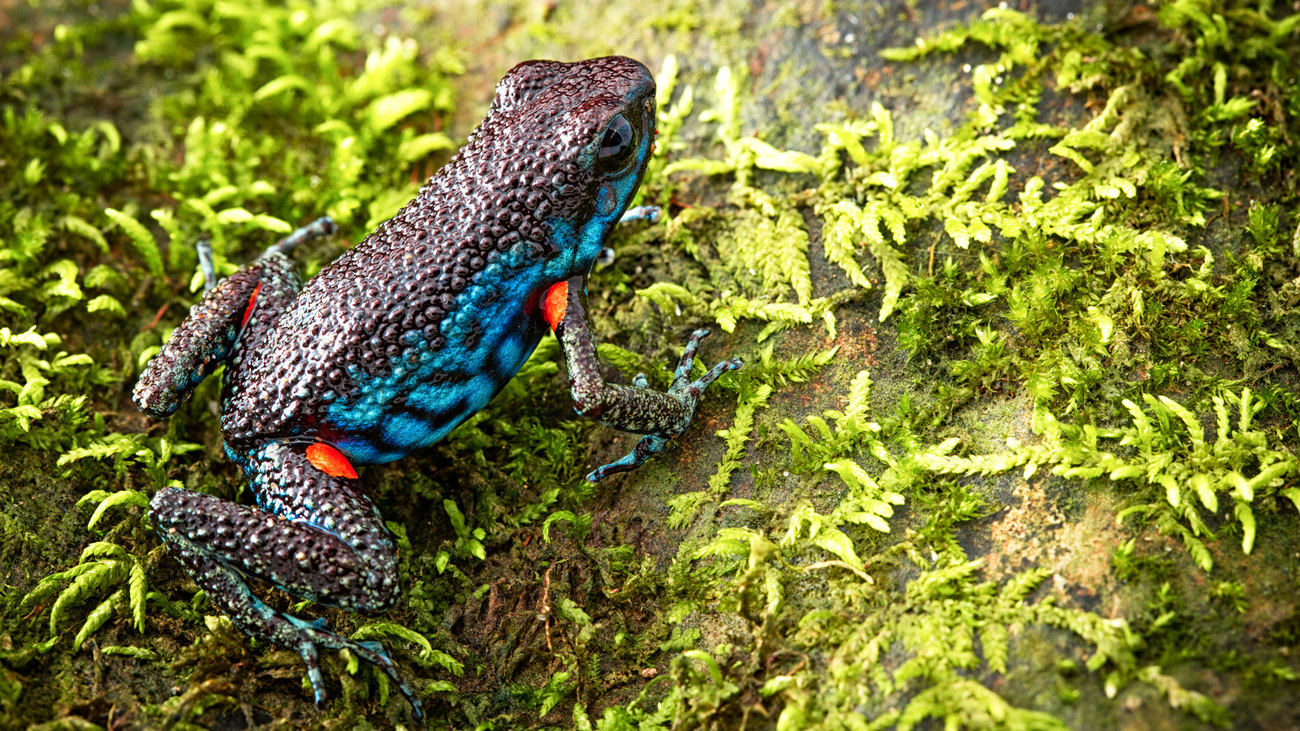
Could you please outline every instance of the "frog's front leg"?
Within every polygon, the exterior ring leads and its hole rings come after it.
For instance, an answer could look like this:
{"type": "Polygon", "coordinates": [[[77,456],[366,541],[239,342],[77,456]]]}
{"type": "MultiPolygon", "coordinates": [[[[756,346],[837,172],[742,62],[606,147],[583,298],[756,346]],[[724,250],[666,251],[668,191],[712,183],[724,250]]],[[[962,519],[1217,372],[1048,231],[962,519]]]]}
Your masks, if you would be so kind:
{"type": "Polygon", "coordinates": [[[632,452],[615,462],[599,467],[586,477],[594,482],[613,474],[632,470],[665,447],[669,439],[679,436],[690,424],[702,393],[723,373],[741,368],[743,364],[739,359],[730,359],[717,364],[698,380],[690,380],[690,372],[699,341],[710,333],[707,329],[696,330],[688,342],[667,393],[650,390],[644,375],[638,375],[632,387],[606,383],[600,373],[599,362],[585,315],[583,277],[578,276],[556,285],[547,292],[544,299],[544,314],[564,349],[575,409],[581,415],[597,419],[603,424],[620,430],[644,435],[632,452]]]}
{"type": "Polygon", "coordinates": [[[171,488],[160,491],[152,500],[150,514],[160,534],[210,601],[247,634],[297,651],[306,663],[318,708],[325,705],[326,695],[318,657],[319,649],[346,649],[383,670],[410,701],[416,718],[423,716],[420,702],[387,655],[376,644],[353,641],[325,629],[322,622],[307,622],[269,607],[252,593],[244,577],[260,578],[295,596],[366,615],[384,613],[401,598],[396,549],[377,509],[362,492],[354,468],[338,450],[323,441],[265,441],[252,447],[243,461],[260,509],[236,504],[193,491],[171,488]]]}

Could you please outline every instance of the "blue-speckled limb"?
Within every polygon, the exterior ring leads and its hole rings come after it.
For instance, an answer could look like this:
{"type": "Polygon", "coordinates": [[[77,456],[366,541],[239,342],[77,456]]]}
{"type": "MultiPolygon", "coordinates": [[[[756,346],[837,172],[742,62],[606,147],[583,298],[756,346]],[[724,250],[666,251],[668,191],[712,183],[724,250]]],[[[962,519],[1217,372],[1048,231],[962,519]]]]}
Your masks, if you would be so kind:
{"type": "Polygon", "coordinates": [[[316,441],[265,442],[241,460],[261,510],[195,492],[172,488],[162,490],[153,498],[150,514],[160,534],[197,583],[205,588],[211,601],[247,634],[297,650],[306,664],[318,707],[326,703],[318,649],[347,649],[381,668],[411,702],[417,719],[423,714],[420,702],[387,655],[374,643],[357,643],[325,629],[322,622],[309,623],[274,609],[254,596],[243,577],[258,577],[292,594],[325,605],[369,615],[384,613],[400,600],[396,548],[377,510],[361,490],[357,478],[328,475],[310,462],[305,453],[316,441]]]}
{"type": "MultiPolygon", "coordinates": [[[[386,612],[400,599],[396,550],[376,508],[362,492],[357,478],[325,474],[305,457],[308,448],[322,443],[313,438],[251,439],[226,444],[226,452],[244,469],[260,510],[187,490],[166,488],[154,495],[149,513],[162,538],[214,604],[246,634],[292,648],[304,659],[319,707],[326,705],[326,694],[319,661],[319,649],[347,649],[384,670],[410,702],[417,718],[423,714],[420,702],[379,643],[351,641],[325,629],[322,619],[311,623],[273,609],[253,594],[244,577],[260,578],[296,596],[369,616],[386,612]]],[[[333,221],[326,217],[295,231],[227,279],[208,290],[141,377],[134,395],[142,410],[154,416],[172,412],[215,367],[225,360],[238,369],[244,354],[259,347],[286,307],[302,289],[287,252],[300,242],[334,231],[333,221]]]]}
{"type": "Polygon", "coordinates": [[[599,467],[586,477],[593,483],[611,475],[632,470],[665,447],[669,440],[678,436],[688,428],[703,393],[722,373],[743,367],[739,358],[719,362],[700,379],[691,381],[690,372],[700,340],[710,333],[707,329],[696,330],[689,340],[677,367],[668,392],[650,390],[644,374],[638,374],[632,387],[606,383],[600,373],[599,362],[585,313],[585,284],[583,276],[568,280],[566,307],[554,330],[564,349],[575,411],[582,416],[595,419],[610,427],[644,436],[630,454],[612,463],[599,467]]]}
{"type": "Polygon", "coordinates": [[[644,221],[651,224],[657,223],[661,216],[662,210],[659,206],[651,205],[643,205],[630,208],[624,212],[619,221],[621,223],[626,223],[640,221],[644,221]]]}
{"type": "Polygon", "coordinates": [[[323,217],[301,228],[270,247],[260,258],[219,283],[215,282],[210,245],[206,237],[197,243],[201,268],[205,279],[204,297],[191,308],[188,316],[174,331],[172,337],[152,360],[136,385],[133,397],[143,413],[155,418],[163,418],[174,413],[200,383],[235,352],[237,340],[246,351],[251,340],[262,335],[274,319],[267,314],[278,314],[302,290],[302,284],[286,254],[296,245],[308,239],[333,233],[337,227],[331,218],[323,217]]]}

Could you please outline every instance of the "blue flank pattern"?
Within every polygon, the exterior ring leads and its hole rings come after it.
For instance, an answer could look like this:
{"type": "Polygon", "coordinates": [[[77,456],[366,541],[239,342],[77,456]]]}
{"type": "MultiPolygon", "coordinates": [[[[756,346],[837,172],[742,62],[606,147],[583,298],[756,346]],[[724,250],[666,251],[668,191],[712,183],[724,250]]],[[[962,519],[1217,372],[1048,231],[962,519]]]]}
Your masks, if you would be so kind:
{"type": "Polygon", "coordinates": [[[396,461],[413,450],[436,443],[467,418],[483,408],[514,375],[531,354],[544,331],[520,305],[546,280],[541,262],[508,278],[503,269],[489,273],[501,264],[495,262],[480,277],[486,281],[498,280],[504,284],[493,289],[474,283],[458,296],[456,315],[443,322],[444,347],[433,352],[419,333],[408,334],[406,344],[415,346],[419,363],[410,366],[402,357],[393,360],[390,374],[367,381],[363,372],[357,370],[351,375],[365,385],[358,400],[331,403],[326,418],[331,430],[344,435],[335,445],[355,463],[366,464],[396,461]],[[477,330],[478,341],[473,348],[466,347],[466,337],[477,330]],[[404,405],[392,403],[400,396],[406,396],[404,405]],[[438,383],[433,380],[436,373],[446,377],[438,383]]]}
{"type": "MultiPolygon", "coordinates": [[[[528,360],[545,331],[535,313],[526,312],[520,303],[528,302],[552,284],[587,272],[604,247],[607,235],[627,207],[640,181],[640,175],[626,174],[602,184],[595,195],[596,209],[580,229],[567,221],[549,220],[550,244],[563,254],[539,260],[527,247],[517,247],[479,273],[457,300],[453,315],[443,321],[441,330],[446,342],[436,353],[419,333],[408,333],[406,343],[417,347],[418,364],[408,365],[404,356],[392,360],[390,375],[370,379],[355,366],[351,372],[353,378],[364,386],[357,402],[338,401],[330,405],[326,418],[330,430],[343,436],[334,443],[349,459],[362,465],[395,461],[413,450],[435,444],[471,415],[484,408],[528,360]],[[466,337],[477,330],[479,339],[472,348],[466,346],[466,337]],[[434,374],[443,374],[450,378],[434,383],[434,374]],[[392,402],[404,394],[404,406],[392,402]],[[492,289],[479,282],[498,282],[492,289]]],[[[649,154],[650,139],[641,139],[639,159],[649,154]]]]}

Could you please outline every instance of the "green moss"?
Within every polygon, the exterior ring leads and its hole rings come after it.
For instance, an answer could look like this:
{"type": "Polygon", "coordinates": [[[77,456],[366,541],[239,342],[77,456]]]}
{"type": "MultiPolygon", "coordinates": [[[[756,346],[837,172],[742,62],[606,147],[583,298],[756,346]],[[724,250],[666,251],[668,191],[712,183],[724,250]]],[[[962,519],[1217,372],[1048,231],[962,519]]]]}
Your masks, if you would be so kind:
{"type": "MultiPolygon", "coordinates": [[[[883,426],[865,421],[866,373],[849,393],[849,426],[811,417],[808,430],[787,419],[781,426],[792,442],[791,468],[812,477],[835,471],[846,483],[834,511],[780,503],[767,525],[789,523],[779,546],[752,528],[726,527],[677,559],[702,564],[673,572],[671,584],[698,604],[721,599],[751,624],[753,653],[802,638],[796,649],[811,659],[810,675],[764,677],[753,656],[737,665],[736,688],[748,681],[783,708],[778,726],[879,724],[907,728],[931,715],[959,727],[1062,727],[1049,715],[1018,710],[950,670],[977,668],[972,627],[982,627],[982,658],[991,672],[1006,672],[1005,626],[1041,623],[1069,629],[1096,647],[1089,669],[1107,669],[1106,694],[1110,696],[1137,679],[1205,722],[1228,724],[1226,709],[1137,658],[1145,643],[1140,635],[1088,612],[1027,604],[1001,626],[973,598],[990,595],[992,584],[964,584],[978,568],[953,538],[955,527],[985,514],[987,500],[954,483],[929,484],[925,473],[989,474],[1019,465],[1048,465],[1065,478],[1138,479],[1166,490],[1161,500],[1144,502],[1139,491],[1118,517],[1146,514],[1160,530],[1181,537],[1206,572],[1214,564],[1202,539],[1214,537],[1191,503],[1215,513],[1224,494],[1246,554],[1256,541],[1255,489],[1290,490],[1295,456],[1250,422],[1267,404],[1192,365],[1212,354],[1237,352],[1239,369],[1258,370],[1265,340],[1250,272],[1216,273],[1212,251],[1200,248],[1201,265],[1181,276],[1184,227],[1206,225],[1207,203],[1223,194],[1195,183],[1204,156],[1218,155],[1216,132],[1246,114],[1253,104],[1228,94],[1222,73],[1212,87],[1190,88],[1172,71],[1163,90],[1143,81],[1157,68],[1145,56],[1068,28],[1046,28],[1010,11],[993,10],[978,23],[887,56],[899,61],[980,41],[1002,54],[971,72],[978,108],[956,134],[911,143],[894,140],[889,115],[877,107],[873,121],[819,126],[828,139],[819,156],[783,152],[735,132],[733,80],[718,75],[719,106],[710,113],[727,154],[722,160],[686,160],[664,170],[735,176],[729,221],[690,212],[680,222],[709,221],[712,235],[681,239],[686,251],[713,272],[725,271],[729,259],[753,277],[767,265],[798,275],[762,231],[736,255],[725,246],[727,226],[744,225],[754,169],[817,175],[824,253],[859,288],[873,286],[853,251],[861,241],[888,281],[879,319],[902,310],[898,342],[926,372],[940,366],[948,373],[920,421],[911,413],[883,426]],[[926,619],[912,635],[906,613],[891,622],[880,604],[860,615],[833,593],[825,604],[785,593],[797,554],[816,549],[836,556],[804,567],[840,566],[845,580],[875,582],[861,567],[863,548],[915,554],[922,573],[908,578],[904,605],[926,619]],[[957,410],[989,391],[1028,394],[1037,442],[1004,455],[953,458],[957,438],[923,446],[957,410]],[[1034,121],[1043,82],[1054,74],[1057,86],[1107,91],[1102,111],[1082,128],[1052,127],[1034,121]],[[1016,171],[1000,155],[1038,137],[1058,139],[1049,151],[1076,166],[1076,175],[1048,182],[1036,176],[1019,185],[1018,206],[1004,203],[1016,171]],[[840,530],[850,514],[887,533],[894,513],[880,495],[903,499],[913,491],[929,518],[911,540],[887,546],[840,530]],[[1167,153],[1144,142],[1167,122],[1174,95],[1207,100],[1191,131],[1198,144],[1167,153]],[[882,221],[905,252],[912,229],[929,221],[943,227],[916,276],[906,256],[884,243],[882,221]],[[1195,414],[1159,392],[1177,381],[1196,383],[1200,399],[1213,400],[1216,426],[1207,431],[1195,414]],[[856,708],[891,708],[889,697],[903,687],[919,693],[896,711],[851,722],[856,708]],[[772,630],[778,616],[820,618],[801,635],[772,630]],[[867,633],[876,649],[862,660],[862,642],[833,629],[842,620],[867,633]],[[1100,457],[1097,438],[1114,439],[1137,455],[1100,457]],[[905,659],[896,667],[877,667],[878,654],[891,647],[905,659]],[[878,477],[852,458],[864,451],[886,471],[878,477]],[[918,588],[936,582],[953,592],[931,596],[918,588]],[[847,651],[853,670],[836,671],[835,658],[847,651]],[[1121,404],[1133,426],[1113,428],[1121,404]],[[1076,425],[1065,427],[1053,413],[1078,414],[1076,425]],[[908,450],[902,460],[890,453],[889,438],[908,450]],[[745,594],[761,576],[764,591],[750,600],[745,594]],[[697,243],[706,238],[722,241],[712,253],[697,243]],[[935,627],[950,610],[961,618],[935,627]]],[[[645,293],[662,306],[712,316],[729,331],[735,315],[675,285],[658,284],[645,293]]],[[[1276,208],[1255,207],[1248,218],[1256,262],[1278,254],[1276,208]]],[[[1245,10],[1226,16],[1264,28],[1260,43],[1290,43],[1289,21],[1277,36],[1270,22],[1245,10]]],[[[1004,607],[1016,606],[1046,575],[1032,570],[1011,581],[1004,607]]],[[[672,520],[684,526],[705,502],[706,492],[678,496],[672,520]]],[[[1245,611],[1244,589],[1229,580],[1211,593],[1233,611],[1245,611]]],[[[1268,156],[1249,137],[1239,146],[1260,174],[1268,156]]],[[[734,271],[712,277],[717,290],[747,287],[734,271]]],[[[786,294],[766,280],[773,299],[796,307],[807,299],[786,294]]],[[[1130,545],[1117,559],[1121,572],[1139,571],[1130,545]]],[[[770,510],[771,501],[724,502],[770,510]]]]}
{"type": "MultiPolygon", "coordinates": [[[[950,99],[951,83],[857,108],[838,100],[808,118],[780,102],[770,134],[755,132],[753,100],[813,97],[792,59],[765,73],[734,7],[679,3],[628,25],[664,41],[707,38],[738,64],[722,72],[667,60],[659,70],[660,141],[641,196],[669,207],[665,224],[619,234],[619,262],[593,274],[591,315],[611,370],[663,383],[681,331],[712,321],[726,336],[707,341],[708,358],[730,349],[748,364],[712,390],[684,444],[612,491],[593,491],[581,475],[625,444],[571,417],[554,341],[547,341],[493,404],[424,456],[365,474],[401,543],[407,602],[379,623],[327,611],[343,632],[383,640],[446,726],[910,728],[938,721],[959,728],[1060,728],[1185,711],[1178,724],[1252,722],[1296,681],[1294,607],[1276,599],[1293,564],[1298,355],[1294,170],[1300,160],[1300,88],[1290,70],[1299,24],[1266,4],[1180,0],[1105,35],[1000,9],[886,55],[899,79],[921,60],[972,98],[963,122],[934,121],[907,101],[950,99]],[[1106,537],[1097,574],[1087,579],[1008,533],[1037,533],[1069,553],[1065,532],[1085,522],[1106,537]],[[1014,525],[1035,491],[1059,497],[1071,528],[1014,525]],[[809,150],[780,150],[780,138],[811,142],[809,150]]],[[[131,687],[151,723],[225,725],[244,703],[307,709],[296,656],[237,638],[158,548],[141,510],[150,492],[174,483],[231,497],[240,478],[219,453],[210,382],[166,425],[148,426],[123,401],[131,379],[194,300],[193,239],[210,234],[225,273],[294,224],[331,212],[352,241],[394,210],[449,149],[456,52],[367,31],[397,17],[364,3],[279,6],[168,0],[50,28],[48,43],[10,39],[0,106],[0,159],[12,161],[0,200],[0,442],[20,463],[0,478],[29,486],[57,475],[59,530],[6,505],[1,556],[41,557],[0,594],[0,713],[22,725],[43,722],[62,703],[66,726],[110,720],[85,699],[131,687]],[[102,119],[76,100],[103,87],[159,90],[102,119]],[[144,669],[99,682],[74,670],[98,648],[110,673],[136,662],[144,669]]],[[[320,724],[402,722],[385,679],[344,656],[325,659],[339,699],[320,724]]],[[[513,44],[571,39],[618,23],[533,7],[496,24],[513,44]]],[[[758,36],[814,26],[829,39],[842,8],[782,9],[757,23],[758,36]]],[[[338,249],[327,242],[305,252],[313,272],[338,249]]],[[[850,58],[850,46],[825,41],[821,59],[850,58]]]]}

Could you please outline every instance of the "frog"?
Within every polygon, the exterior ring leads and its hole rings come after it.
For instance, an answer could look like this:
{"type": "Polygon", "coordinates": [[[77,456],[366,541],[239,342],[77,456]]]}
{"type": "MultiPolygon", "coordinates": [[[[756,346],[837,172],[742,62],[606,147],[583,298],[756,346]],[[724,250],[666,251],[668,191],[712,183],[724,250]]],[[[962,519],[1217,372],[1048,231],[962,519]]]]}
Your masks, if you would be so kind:
{"type": "MultiPolygon", "coordinates": [[[[224,366],[220,398],[220,427],[227,456],[242,468],[256,505],[246,505],[178,487],[161,488],[150,502],[149,517],[165,545],[213,605],[249,636],[292,649],[303,659],[318,709],[328,705],[319,653],[342,649],[385,672],[421,719],[422,704],[380,643],[352,640],[332,631],[323,618],[311,622],[270,606],[253,592],[248,581],[258,579],[301,599],[367,616],[383,615],[401,600],[397,548],[376,506],[363,489],[356,466],[391,462],[435,443],[483,407],[511,380],[544,337],[553,334],[562,346],[575,413],[641,437],[629,454],[588,474],[590,482],[634,469],[687,430],[704,391],[724,373],[743,367],[739,359],[722,360],[696,380],[690,373],[705,328],[691,333],[667,391],[654,391],[642,373],[629,386],[604,381],[586,312],[587,278],[642,182],[656,135],[655,80],[643,64],[627,57],[612,56],[573,62],[537,60],[519,63],[499,81],[487,115],[456,154],[423,184],[413,200],[303,285],[289,256],[295,245],[336,230],[328,216],[297,230],[219,283],[209,270],[206,291],[143,371],[133,392],[134,403],[149,418],[168,418],[218,366],[224,366]]],[[[648,217],[639,206],[629,216],[648,217]]]]}

